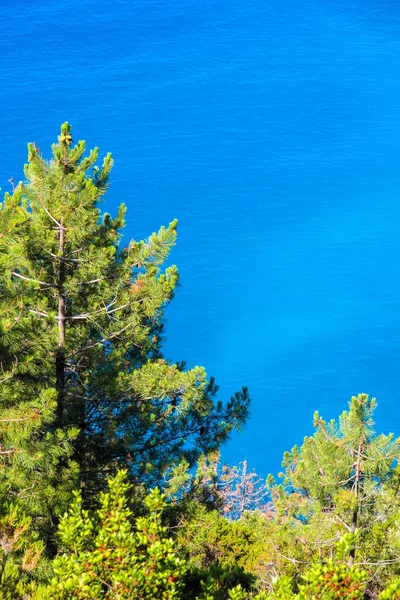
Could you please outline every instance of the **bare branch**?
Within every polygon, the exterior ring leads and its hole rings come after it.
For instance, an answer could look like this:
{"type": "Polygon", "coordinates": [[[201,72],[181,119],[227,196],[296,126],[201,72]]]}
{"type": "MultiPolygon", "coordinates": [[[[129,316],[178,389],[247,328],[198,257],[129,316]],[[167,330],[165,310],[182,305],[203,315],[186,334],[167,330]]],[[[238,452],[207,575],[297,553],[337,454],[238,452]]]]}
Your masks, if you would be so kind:
{"type": "Polygon", "coordinates": [[[37,283],[44,286],[52,288],[57,288],[57,286],[49,283],[34,279],[24,276],[14,271],[11,271],[11,274],[21,279],[25,280],[29,282],[37,283]]]}
{"type": "Polygon", "coordinates": [[[112,310],[107,310],[110,305],[98,310],[94,311],[90,313],[81,313],[83,314],[67,317],[65,318],[68,320],[80,320],[89,318],[97,314],[104,312],[109,315],[116,312],[128,307],[132,304],[131,303],[127,303],[125,304],[120,306],[112,310]]]}
{"type": "Polygon", "coordinates": [[[51,214],[47,208],[42,200],[41,196],[39,194],[39,200],[42,206],[46,213],[55,224],[59,227],[61,227],[61,225],[51,214]]]}
{"type": "Polygon", "coordinates": [[[36,310],[30,309],[29,312],[40,316],[46,317],[50,316],[47,313],[38,311],[36,310]]]}
{"type": "Polygon", "coordinates": [[[92,284],[97,283],[103,280],[105,278],[99,278],[97,279],[91,280],[84,282],[79,282],[74,285],[80,286],[92,284]]]}
{"type": "Polygon", "coordinates": [[[93,262],[93,260],[91,259],[76,259],[57,255],[51,252],[47,251],[44,251],[53,258],[62,262],[72,262],[76,263],[93,262]]]}

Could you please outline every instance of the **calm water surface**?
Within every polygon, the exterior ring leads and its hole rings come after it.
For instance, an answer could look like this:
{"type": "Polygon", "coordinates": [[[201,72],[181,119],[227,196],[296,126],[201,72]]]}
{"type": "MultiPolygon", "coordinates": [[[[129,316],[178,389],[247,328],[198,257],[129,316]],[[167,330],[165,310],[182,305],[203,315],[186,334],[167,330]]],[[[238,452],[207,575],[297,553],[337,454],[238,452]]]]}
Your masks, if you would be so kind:
{"type": "Polygon", "coordinates": [[[312,431],[312,412],[317,409],[328,419],[341,413],[351,395],[364,391],[378,397],[377,428],[400,434],[399,308],[400,282],[400,7],[392,0],[287,0],[203,0],[135,0],[80,0],[50,1],[2,0],[0,7],[0,123],[2,150],[0,185],[6,190],[8,177],[21,178],[27,141],[35,141],[45,153],[64,119],[72,123],[75,136],[114,154],[116,163],[106,208],[113,210],[122,200],[129,205],[127,236],[145,236],[176,216],[180,222],[180,241],[172,256],[181,271],[181,289],[168,311],[166,352],[172,359],[186,359],[189,365],[202,364],[219,381],[223,398],[247,383],[253,399],[252,416],[246,431],[227,446],[223,457],[232,463],[245,458],[263,475],[278,471],[282,453],[312,431]]]}

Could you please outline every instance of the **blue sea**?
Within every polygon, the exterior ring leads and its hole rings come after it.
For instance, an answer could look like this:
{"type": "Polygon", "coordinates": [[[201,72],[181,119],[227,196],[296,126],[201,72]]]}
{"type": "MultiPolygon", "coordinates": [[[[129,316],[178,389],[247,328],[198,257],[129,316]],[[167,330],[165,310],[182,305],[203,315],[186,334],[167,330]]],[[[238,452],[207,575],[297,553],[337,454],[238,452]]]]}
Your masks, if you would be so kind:
{"type": "Polygon", "coordinates": [[[0,6],[0,121],[1,141],[0,186],[7,191],[9,178],[21,179],[27,141],[34,141],[46,155],[64,120],[72,122],[74,137],[115,155],[115,169],[104,209],[113,211],[120,202],[128,203],[127,236],[139,239],[176,217],[180,223],[179,242],[171,258],[180,268],[181,286],[167,313],[166,354],[174,360],[186,359],[189,366],[204,365],[220,386],[220,399],[226,399],[244,384],[249,386],[253,402],[249,426],[225,447],[222,458],[232,464],[244,459],[263,476],[278,472],[283,452],[311,433],[313,412],[318,409],[326,419],[339,416],[353,393],[365,392],[378,397],[377,431],[400,433],[400,6],[392,0],[144,0],[35,0],[2,0],[0,6]]]}

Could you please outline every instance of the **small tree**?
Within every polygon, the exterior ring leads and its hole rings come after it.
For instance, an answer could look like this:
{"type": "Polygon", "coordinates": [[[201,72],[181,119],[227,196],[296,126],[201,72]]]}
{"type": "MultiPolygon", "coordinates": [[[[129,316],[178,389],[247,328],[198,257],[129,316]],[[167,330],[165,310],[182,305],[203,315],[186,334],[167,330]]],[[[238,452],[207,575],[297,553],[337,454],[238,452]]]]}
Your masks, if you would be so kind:
{"type": "Polygon", "coordinates": [[[283,484],[276,486],[270,477],[271,492],[274,504],[276,528],[272,543],[278,560],[284,560],[293,574],[303,571],[306,565],[318,559],[322,561],[333,558],[335,542],[345,533],[353,534],[355,542],[349,553],[348,566],[357,565],[369,569],[372,584],[378,587],[390,577],[392,566],[398,561],[400,554],[400,541],[395,524],[399,514],[399,478],[400,438],[395,439],[393,435],[374,434],[372,417],[377,402],[364,394],[351,398],[348,411],[343,412],[338,422],[333,420],[327,423],[316,412],[314,416],[315,436],[305,438],[301,448],[295,447],[283,457],[283,484]]]}
{"type": "Polygon", "coordinates": [[[269,490],[263,479],[257,475],[254,469],[249,470],[247,460],[241,462],[236,466],[223,465],[221,474],[219,478],[218,489],[222,504],[222,510],[226,517],[235,520],[242,518],[246,511],[259,510],[265,513],[270,509],[269,495],[269,490]]]}

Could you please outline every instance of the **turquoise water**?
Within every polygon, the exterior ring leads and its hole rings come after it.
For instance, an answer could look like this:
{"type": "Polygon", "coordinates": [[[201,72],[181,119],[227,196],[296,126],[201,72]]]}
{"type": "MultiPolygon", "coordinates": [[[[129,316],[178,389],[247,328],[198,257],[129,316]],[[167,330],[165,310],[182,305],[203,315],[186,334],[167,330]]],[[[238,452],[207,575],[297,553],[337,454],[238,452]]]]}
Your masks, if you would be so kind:
{"type": "Polygon", "coordinates": [[[181,287],[168,312],[166,352],[174,359],[187,359],[189,365],[204,364],[208,373],[217,376],[223,398],[246,383],[253,398],[252,417],[245,432],[228,444],[223,457],[233,463],[244,458],[263,475],[278,471],[282,453],[312,431],[312,412],[318,408],[327,419],[341,413],[351,395],[362,391],[378,396],[377,426],[400,434],[399,310],[400,274],[399,244],[400,202],[400,7],[393,1],[274,0],[142,1],[66,0],[62,2],[5,0],[0,4],[1,76],[0,120],[1,142],[0,186],[7,190],[9,177],[21,178],[27,141],[34,141],[45,152],[57,134],[61,121],[70,120],[75,136],[114,154],[116,163],[106,208],[127,202],[129,210],[127,234],[138,239],[177,216],[180,222],[180,240],[172,256],[181,271],[181,287]]]}

